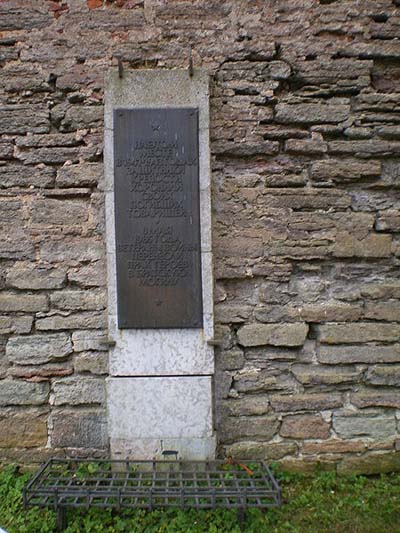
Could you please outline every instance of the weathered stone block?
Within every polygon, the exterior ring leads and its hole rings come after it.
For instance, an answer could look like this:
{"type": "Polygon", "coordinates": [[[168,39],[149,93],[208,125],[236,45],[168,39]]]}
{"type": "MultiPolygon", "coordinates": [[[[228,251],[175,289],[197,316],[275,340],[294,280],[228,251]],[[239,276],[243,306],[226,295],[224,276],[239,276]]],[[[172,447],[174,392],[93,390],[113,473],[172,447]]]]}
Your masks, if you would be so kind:
{"type": "Polygon", "coordinates": [[[29,132],[36,133],[46,133],[50,130],[49,113],[44,107],[19,104],[12,105],[0,106],[0,134],[25,134],[29,132]]]}
{"type": "Polygon", "coordinates": [[[273,416],[252,416],[250,417],[226,417],[221,421],[220,428],[220,434],[224,441],[228,443],[237,440],[245,438],[257,438],[261,440],[271,440],[277,432],[280,424],[278,420],[273,416]]]}
{"type": "Polygon", "coordinates": [[[106,327],[106,317],[104,313],[98,312],[91,312],[86,312],[76,313],[65,316],[61,315],[56,315],[36,319],[36,328],[41,331],[72,329],[80,329],[84,328],[91,329],[101,329],[106,327]]]}
{"type": "Polygon", "coordinates": [[[368,371],[365,379],[367,383],[374,385],[391,386],[400,386],[400,365],[399,364],[395,365],[379,365],[371,367],[368,371]]]}
{"type": "Polygon", "coordinates": [[[19,380],[4,379],[0,381],[0,406],[17,405],[40,405],[47,402],[49,394],[49,383],[35,383],[19,380]]]}
{"type": "Polygon", "coordinates": [[[25,409],[22,411],[16,411],[13,409],[0,409],[0,448],[17,448],[22,446],[26,448],[41,446],[47,445],[47,413],[38,409],[25,409]]]}
{"type": "Polygon", "coordinates": [[[7,2],[7,4],[3,3],[0,7],[0,30],[7,31],[40,28],[44,28],[48,26],[52,20],[51,15],[46,8],[38,7],[34,5],[26,5],[19,3],[14,4],[7,2]]]}
{"type": "Polygon", "coordinates": [[[45,164],[63,164],[68,161],[76,163],[78,162],[82,151],[79,147],[70,147],[65,147],[38,148],[34,149],[17,149],[15,155],[16,158],[22,161],[24,165],[45,164]]]}
{"type": "MultiPolygon", "coordinates": [[[[0,199],[0,204],[1,208],[0,215],[0,220],[9,222],[11,221],[15,224],[19,226],[21,225],[21,221],[24,217],[23,210],[23,203],[21,199],[17,197],[8,195],[3,195],[0,199]]],[[[2,227],[3,232],[5,228],[2,227]]]]}
{"type": "MultiPolygon", "coordinates": [[[[382,161],[382,184],[389,186],[396,186],[398,182],[400,175],[400,165],[397,158],[395,159],[386,159],[382,161]]],[[[387,206],[382,209],[388,209],[394,206],[387,206]]]]}
{"type": "Polygon", "coordinates": [[[352,101],[354,111],[367,111],[365,110],[374,111],[395,111],[398,107],[399,102],[399,98],[397,93],[390,94],[375,93],[363,94],[354,97],[352,101]]]}
{"type": "Polygon", "coordinates": [[[38,365],[64,358],[72,352],[72,346],[70,336],[64,333],[56,334],[44,334],[24,336],[17,336],[11,337],[7,343],[6,350],[6,355],[9,361],[21,365],[38,365]]]}
{"type": "Polygon", "coordinates": [[[215,345],[218,350],[220,354],[225,352],[233,347],[234,341],[234,333],[228,325],[217,324],[214,327],[214,339],[215,345]]]}
{"type": "Polygon", "coordinates": [[[334,250],[334,257],[370,257],[374,258],[389,257],[391,254],[392,239],[390,235],[376,234],[371,234],[364,238],[360,239],[350,233],[340,232],[336,238],[334,250]]]}
{"type": "Polygon", "coordinates": [[[107,447],[108,443],[106,417],[103,411],[81,411],[63,410],[58,411],[51,415],[50,420],[50,425],[51,429],[50,436],[50,441],[53,448],[63,447],[74,448],[98,448],[102,449],[107,447]]]}
{"type": "Polygon", "coordinates": [[[91,351],[87,352],[81,352],[74,357],[74,366],[75,372],[81,373],[82,372],[90,372],[91,374],[102,375],[108,374],[108,353],[102,352],[94,352],[91,351]]]}
{"type": "Polygon", "coordinates": [[[1,228],[0,229],[0,258],[5,259],[35,259],[35,249],[33,244],[24,230],[19,227],[11,227],[7,225],[7,235],[2,235],[1,228]]]}
{"type": "Polygon", "coordinates": [[[393,142],[383,140],[371,139],[372,140],[335,141],[328,143],[328,152],[334,154],[341,154],[350,155],[367,158],[368,157],[385,156],[396,155],[400,154],[400,142],[392,141],[393,142]]]}
{"type": "Polygon", "coordinates": [[[283,61],[271,61],[268,62],[265,70],[265,74],[273,79],[280,80],[284,80],[289,78],[291,73],[291,66],[287,62],[283,61]]]}
{"type": "Polygon", "coordinates": [[[56,381],[53,383],[54,405],[63,405],[68,404],[72,405],[95,404],[103,404],[105,400],[105,384],[104,379],[78,376],[56,381]]]}
{"type": "Polygon", "coordinates": [[[383,452],[381,453],[370,453],[359,456],[350,456],[346,457],[338,464],[337,469],[338,474],[343,475],[361,475],[359,474],[369,475],[394,472],[400,470],[400,452],[383,452]]]}
{"type": "Polygon", "coordinates": [[[327,144],[320,139],[310,139],[312,140],[304,139],[289,139],[285,144],[285,150],[290,153],[296,153],[306,155],[322,155],[327,152],[327,144]]]}
{"type": "Polygon", "coordinates": [[[47,380],[50,378],[67,376],[73,374],[73,368],[70,361],[63,362],[51,363],[46,363],[39,365],[14,365],[8,368],[7,373],[8,376],[18,378],[40,382],[47,380]]]}
{"type": "Polygon", "coordinates": [[[240,369],[244,366],[245,360],[244,355],[242,350],[238,349],[229,349],[225,351],[221,351],[216,354],[216,364],[223,370],[233,370],[240,369]]]}
{"type": "Polygon", "coordinates": [[[337,324],[326,324],[316,326],[319,336],[321,342],[329,344],[340,344],[363,343],[376,341],[389,342],[394,342],[400,340],[400,325],[395,323],[389,323],[357,322],[359,323],[337,324]]]}
{"type": "Polygon", "coordinates": [[[294,324],[286,323],[288,324],[252,324],[246,325],[239,329],[238,334],[238,343],[246,347],[251,346],[271,345],[278,346],[301,346],[305,342],[308,331],[308,326],[302,323],[294,324]]]}
{"type": "Polygon", "coordinates": [[[106,285],[106,269],[104,264],[102,261],[98,261],[98,262],[85,266],[78,268],[74,268],[69,270],[68,274],[68,278],[70,282],[75,283],[81,287],[97,287],[106,285]]]}
{"type": "Polygon", "coordinates": [[[302,394],[280,395],[274,395],[270,396],[270,401],[272,406],[275,411],[282,412],[313,410],[317,411],[331,409],[341,407],[343,404],[343,400],[342,395],[337,393],[321,394],[316,393],[314,394],[302,394]]]}
{"type": "Polygon", "coordinates": [[[49,307],[47,295],[12,293],[4,292],[0,294],[0,311],[9,312],[32,312],[47,311],[49,307]]]}
{"type": "Polygon", "coordinates": [[[298,306],[293,306],[294,309],[298,309],[299,318],[307,322],[311,322],[316,323],[330,321],[356,321],[361,318],[363,311],[362,305],[350,304],[332,301],[310,304],[306,303],[298,306]]]}
{"type": "Polygon", "coordinates": [[[52,167],[37,168],[27,167],[20,165],[11,165],[0,166],[0,188],[17,187],[34,187],[43,188],[50,187],[54,181],[55,171],[52,167]]]}
{"type": "Polygon", "coordinates": [[[15,143],[18,147],[29,148],[56,147],[76,146],[82,143],[82,141],[78,139],[77,135],[72,134],[68,134],[50,133],[52,134],[38,135],[29,135],[21,137],[16,137],[15,143]]]}
{"type": "Polygon", "coordinates": [[[77,239],[64,239],[61,241],[45,241],[42,246],[40,255],[43,261],[47,261],[51,263],[56,262],[61,262],[67,265],[75,265],[76,263],[83,262],[97,261],[103,258],[105,254],[105,247],[103,242],[98,240],[87,238],[81,238],[77,239]]]}
{"type": "Polygon", "coordinates": [[[92,187],[97,185],[102,180],[103,172],[103,165],[98,163],[84,163],[84,164],[64,166],[57,170],[56,182],[56,186],[61,187],[92,187]]]}
{"type": "Polygon", "coordinates": [[[300,319],[300,315],[298,307],[292,306],[264,305],[255,308],[254,312],[254,316],[259,322],[268,323],[286,322],[295,321],[300,319]]]}
{"type": "Polygon", "coordinates": [[[299,381],[304,385],[332,385],[336,384],[357,382],[360,378],[363,372],[357,368],[337,365],[335,367],[318,365],[293,365],[291,370],[295,377],[299,381]]]}
{"type": "Polygon", "coordinates": [[[261,155],[273,155],[279,153],[279,143],[274,141],[250,142],[236,142],[221,140],[213,143],[212,148],[213,153],[220,156],[230,156],[235,155],[241,157],[245,157],[261,155]]]}
{"type": "Polygon", "coordinates": [[[215,250],[218,257],[225,258],[240,257],[238,258],[246,257],[255,258],[262,257],[264,253],[264,246],[261,238],[252,236],[247,237],[237,237],[233,240],[230,235],[215,240],[215,250]]]}
{"type": "Polygon", "coordinates": [[[31,64],[19,62],[15,62],[6,69],[1,69],[0,74],[1,84],[5,91],[8,91],[12,93],[24,91],[30,91],[38,93],[41,92],[45,92],[49,90],[49,86],[45,79],[43,79],[43,72],[40,72],[37,66],[31,64]]]}
{"type": "Polygon", "coordinates": [[[98,126],[103,119],[104,110],[102,106],[84,106],[76,105],[68,108],[61,122],[60,131],[65,132],[71,132],[80,129],[98,126]]]}
{"type": "Polygon", "coordinates": [[[360,392],[352,393],[350,397],[350,402],[359,408],[373,407],[377,407],[400,408],[400,396],[397,391],[377,391],[373,389],[360,392]]]}
{"type": "Polygon", "coordinates": [[[55,292],[50,297],[51,306],[59,309],[75,311],[80,310],[97,310],[104,309],[106,304],[106,294],[104,290],[94,290],[90,291],[70,290],[66,290],[55,292]]]}
{"type": "Polygon", "coordinates": [[[363,441],[359,440],[340,440],[335,438],[320,442],[304,442],[302,446],[302,452],[305,454],[319,454],[332,453],[337,454],[353,452],[360,452],[365,451],[366,445],[363,441]]]}
{"type": "Polygon", "coordinates": [[[364,314],[365,318],[372,319],[390,321],[394,322],[400,320],[400,302],[395,300],[391,301],[385,302],[384,303],[372,302],[374,303],[367,302],[365,306],[365,310],[364,314]]]}
{"type": "Polygon", "coordinates": [[[236,391],[241,392],[273,391],[278,391],[293,392],[298,389],[298,384],[295,379],[279,370],[261,370],[258,368],[245,368],[234,375],[234,386],[236,391]]]}
{"type": "MultiPolygon", "coordinates": [[[[317,356],[319,363],[332,364],[334,365],[342,363],[361,363],[365,364],[374,363],[387,363],[400,362],[400,344],[388,346],[384,345],[381,346],[371,345],[325,346],[321,345],[317,356]]],[[[353,342],[362,342],[362,340],[357,340],[353,342]]]]}
{"type": "Polygon", "coordinates": [[[72,226],[79,226],[85,223],[88,218],[88,206],[86,200],[69,200],[64,198],[60,199],[47,198],[45,199],[39,199],[33,203],[32,222],[35,225],[40,225],[61,226],[65,227],[72,226]]]}
{"type": "Polygon", "coordinates": [[[232,378],[232,374],[226,371],[222,371],[217,367],[215,371],[214,378],[214,391],[216,399],[220,400],[228,397],[231,387],[233,379],[232,378]]]}
{"type": "Polygon", "coordinates": [[[383,126],[375,128],[375,131],[378,136],[383,138],[388,139],[400,140],[400,127],[398,126],[383,126]]]}
{"type": "Polygon", "coordinates": [[[311,188],[301,189],[297,188],[277,189],[270,189],[266,188],[263,198],[265,204],[271,207],[282,208],[289,208],[298,211],[330,210],[334,209],[341,210],[345,209],[351,205],[351,198],[347,193],[337,190],[322,190],[319,188],[311,188]]]}
{"type": "Polygon", "coordinates": [[[293,104],[287,104],[281,103],[276,106],[276,115],[275,117],[277,122],[286,123],[311,124],[324,123],[332,123],[344,121],[348,118],[350,110],[350,106],[346,104],[324,104],[320,103],[312,104],[305,103],[293,104]]]}
{"type": "Polygon", "coordinates": [[[253,460],[255,459],[271,461],[280,459],[288,455],[295,455],[298,449],[296,442],[288,442],[266,443],[250,441],[246,441],[233,444],[225,447],[225,455],[232,458],[253,460]]]}
{"type": "Polygon", "coordinates": [[[21,466],[21,471],[31,471],[35,466],[38,468],[51,458],[64,458],[65,454],[63,450],[57,450],[40,446],[41,447],[23,448],[2,448],[1,455],[2,463],[7,464],[17,464],[21,466]]]}
{"type": "Polygon", "coordinates": [[[399,210],[390,209],[386,211],[382,211],[378,214],[375,226],[376,231],[396,232],[400,232],[400,214],[399,210]]]}
{"type": "Polygon", "coordinates": [[[2,141],[0,139],[0,160],[11,159],[12,159],[13,153],[13,146],[12,142],[2,141]]]}
{"type": "Polygon", "coordinates": [[[380,298],[388,299],[395,298],[400,298],[400,281],[387,279],[389,280],[377,283],[363,284],[360,287],[360,293],[362,297],[373,299],[382,299],[380,298]]]}
{"type": "Polygon", "coordinates": [[[349,439],[361,437],[375,438],[373,439],[388,437],[396,434],[396,423],[394,415],[380,412],[371,414],[359,413],[346,413],[333,415],[332,424],[334,430],[338,436],[344,439],[349,439]]]}
{"type": "Polygon", "coordinates": [[[240,306],[223,303],[216,305],[215,310],[215,316],[217,321],[223,324],[230,323],[242,323],[249,319],[253,311],[253,307],[249,305],[244,305],[240,306]]]}
{"type": "Polygon", "coordinates": [[[324,454],[326,455],[320,455],[297,457],[289,457],[282,459],[279,463],[283,471],[293,472],[303,474],[313,474],[323,472],[336,472],[336,465],[339,458],[337,455],[324,454]]]}
{"type": "Polygon", "coordinates": [[[34,263],[17,263],[8,271],[7,278],[7,284],[11,287],[19,289],[37,290],[46,289],[57,289],[62,288],[66,281],[66,271],[61,268],[53,268],[46,265],[34,263]]]}
{"type": "Polygon", "coordinates": [[[33,317],[29,316],[2,316],[0,319],[0,335],[11,333],[23,334],[24,333],[29,333],[31,330],[33,322],[33,317]]]}
{"type": "Polygon", "coordinates": [[[81,331],[76,331],[72,333],[72,338],[74,350],[76,352],[88,351],[89,350],[104,351],[108,350],[108,338],[106,333],[102,331],[83,330],[81,331]]]}
{"type": "Polygon", "coordinates": [[[310,175],[313,180],[320,181],[328,181],[341,182],[354,181],[367,178],[379,177],[381,172],[381,165],[380,161],[370,161],[366,162],[349,159],[347,160],[341,160],[329,159],[315,162],[311,166],[310,175]]]}
{"type": "Polygon", "coordinates": [[[280,431],[280,436],[285,437],[303,439],[328,439],[330,426],[320,415],[306,415],[291,415],[283,417],[282,425],[280,431]]]}
{"type": "Polygon", "coordinates": [[[267,395],[255,395],[245,395],[235,399],[230,399],[223,402],[223,406],[229,417],[230,416],[246,416],[263,415],[267,414],[270,409],[269,401],[267,395]]]}
{"type": "MultiPolygon", "coordinates": [[[[354,212],[375,212],[378,210],[384,210],[396,207],[397,203],[391,196],[386,193],[363,189],[365,190],[354,191],[352,194],[352,208],[354,212]]],[[[382,174],[387,177],[387,173],[382,172],[382,174]]],[[[397,182],[397,176],[395,180],[397,182]]]]}

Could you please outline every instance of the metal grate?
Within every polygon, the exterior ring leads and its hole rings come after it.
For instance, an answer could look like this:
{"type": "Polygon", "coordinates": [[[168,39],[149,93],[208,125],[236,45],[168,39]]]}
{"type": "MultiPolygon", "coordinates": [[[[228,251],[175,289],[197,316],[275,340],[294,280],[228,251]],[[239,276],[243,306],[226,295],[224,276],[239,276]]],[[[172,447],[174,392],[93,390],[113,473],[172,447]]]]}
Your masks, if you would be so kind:
{"type": "MultiPolygon", "coordinates": [[[[170,460],[154,461],[106,461],[51,459],[38,471],[24,489],[23,496],[25,506],[53,507],[58,512],[64,512],[66,508],[105,508],[124,509],[141,508],[148,509],[177,507],[183,509],[187,508],[206,509],[220,507],[243,510],[250,507],[265,508],[281,506],[280,488],[269,468],[264,461],[202,461],[190,462],[170,460]]],[[[66,518],[60,517],[59,524],[66,518]]]]}

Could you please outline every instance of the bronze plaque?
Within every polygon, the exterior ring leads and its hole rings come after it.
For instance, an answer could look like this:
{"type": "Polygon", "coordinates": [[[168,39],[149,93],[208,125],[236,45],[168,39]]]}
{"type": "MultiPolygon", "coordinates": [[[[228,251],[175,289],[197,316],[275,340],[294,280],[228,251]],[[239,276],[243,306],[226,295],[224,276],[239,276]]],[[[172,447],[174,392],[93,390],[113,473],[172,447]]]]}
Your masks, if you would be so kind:
{"type": "Polygon", "coordinates": [[[203,327],[200,240],[198,128],[198,110],[193,108],[168,108],[164,109],[115,109],[114,114],[114,168],[118,325],[119,329],[132,328],[199,328],[203,327]]]}

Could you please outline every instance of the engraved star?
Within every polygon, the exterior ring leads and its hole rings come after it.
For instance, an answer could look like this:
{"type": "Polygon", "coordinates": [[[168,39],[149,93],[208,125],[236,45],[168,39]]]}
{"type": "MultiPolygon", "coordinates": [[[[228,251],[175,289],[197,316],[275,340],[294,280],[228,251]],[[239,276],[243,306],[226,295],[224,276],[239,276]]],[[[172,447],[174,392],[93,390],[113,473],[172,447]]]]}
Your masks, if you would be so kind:
{"type": "Polygon", "coordinates": [[[151,123],[152,130],[155,131],[160,131],[160,126],[161,128],[160,124],[156,123],[151,123]]]}

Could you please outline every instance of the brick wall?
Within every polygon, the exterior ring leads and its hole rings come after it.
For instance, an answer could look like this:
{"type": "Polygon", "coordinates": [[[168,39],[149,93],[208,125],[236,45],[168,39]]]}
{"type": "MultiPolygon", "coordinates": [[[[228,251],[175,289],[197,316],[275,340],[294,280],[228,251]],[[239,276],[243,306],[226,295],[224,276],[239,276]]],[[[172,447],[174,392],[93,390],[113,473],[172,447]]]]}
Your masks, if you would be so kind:
{"type": "Polygon", "coordinates": [[[400,346],[400,277],[399,264],[400,198],[400,3],[396,0],[282,0],[260,1],[90,0],[36,1],[6,0],[0,3],[0,335],[0,458],[28,462],[59,454],[107,454],[104,381],[107,371],[106,295],[102,153],[103,129],[103,77],[119,53],[126,68],[187,68],[190,45],[195,65],[208,69],[211,77],[211,147],[212,153],[217,339],[216,411],[220,453],[280,460],[292,468],[307,469],[319,464],[342,471],[385,471],[399,466],[400,346]]]}

